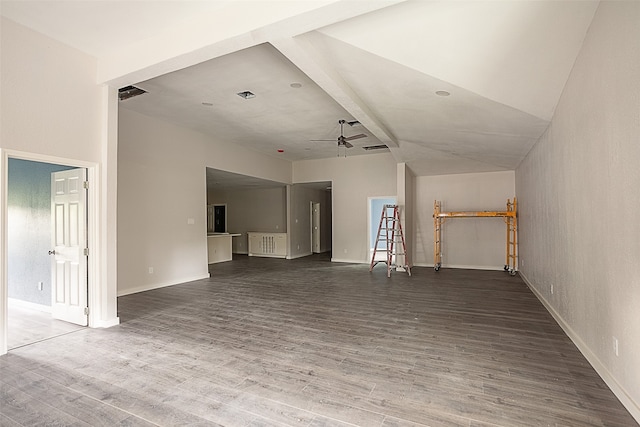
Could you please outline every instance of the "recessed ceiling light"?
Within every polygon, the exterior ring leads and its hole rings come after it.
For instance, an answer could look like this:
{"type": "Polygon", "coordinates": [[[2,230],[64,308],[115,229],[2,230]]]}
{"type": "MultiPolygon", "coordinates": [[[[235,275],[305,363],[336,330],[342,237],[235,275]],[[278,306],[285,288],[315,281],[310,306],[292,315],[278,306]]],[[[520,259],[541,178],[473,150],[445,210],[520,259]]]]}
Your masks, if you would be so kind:
{"type": "Polygon", "coordinates": [[[443,96],[449,96],[450,94],[450,92],[443,90],[439,90],[435,92],[436,95],[443,96]]]}
{"type": "Polygon", "coordinates": [[[245,99],[248,99],[255,98],[256,95],[253,93],[249,91],[245,91],[237,93],[237,95],[245,99]]]}
{"type": "Polygon", "coordinates": [[[295,88],[301,88],[302,86],[302,84],[300,83],[292,83],[291,82],[290,87],[295,88]]]}
{"type": "Polygon", "coordinates": [[[209,106],[207,107],[213,106],[213,103],[209,102],[202,102],[203,107],[204,106],[209,106]]]}

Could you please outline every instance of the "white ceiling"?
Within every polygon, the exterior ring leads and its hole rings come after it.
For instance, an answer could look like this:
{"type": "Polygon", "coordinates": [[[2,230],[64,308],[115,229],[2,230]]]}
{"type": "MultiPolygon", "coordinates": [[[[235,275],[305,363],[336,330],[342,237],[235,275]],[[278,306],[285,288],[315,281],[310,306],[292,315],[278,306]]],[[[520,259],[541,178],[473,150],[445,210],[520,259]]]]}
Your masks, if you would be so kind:
{"type": "Polygon", "coordinates": [[[121,107],[172,121],[219,139],[293,161],[344,155],[335,142],[314,142],[310,140],[338,138],[338,119],[358,120],[362,125],[345,126],[345,136],[364,133],[369,137],[353,141],[354,147],[347,150],[348,156],[368,153],[360,147],[385,143],[398,162],[406,162],[417,175],[514,170],[548,125],[599,2],[595,1],[541,1],[311,0],[294,2],[233,0],[229,1],[0,1],[2,15],[97,57],[104,68],[133,46],[150,51],[154,41],[187,39],[196,33],[198,18],[220,39],[197,51],[198,63],[182,69],[169,59],[163,67],[173,72],[152,74],[152,67],[138,67],[151,78],[135,79],[143,74],[132,72],[112,81],[134,83],[149,93],[120,103],[121,107]],[[273,23],[264,24],[265,6],[274,10],[273,23]],[[257,95],[246,101],[235,94],[248,89],[257,95]],[[237,16],[239,29],[229,23],[229,16],[237,16]],[[450,96],[437,96],[435,91],[450,91],[450,96]],[[291,88],[291,83],[301,83],[301,88],[291,88]]]}

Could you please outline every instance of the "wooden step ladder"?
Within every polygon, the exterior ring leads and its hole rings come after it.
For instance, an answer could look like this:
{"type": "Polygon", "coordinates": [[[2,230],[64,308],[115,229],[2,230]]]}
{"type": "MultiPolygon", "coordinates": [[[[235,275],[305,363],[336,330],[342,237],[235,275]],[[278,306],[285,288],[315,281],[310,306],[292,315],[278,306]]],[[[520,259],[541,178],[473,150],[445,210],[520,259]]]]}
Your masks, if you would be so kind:
{"type": "Polygon", "coordinates": [[[387,266],[387,275],[389,278],[393,267],[398,271],[406,271],[411,277],[408,255],[399,214],[399,209],[398,205],[385,204],[383,207],[370,266],[370,272],[376,264],[384,262],[387,266]],[[385,260],[379,260],[375,258],[378,252],[385,253],[385,260]],[[379,242],[385,242],[385,248],[378,248],[379,242]]]}

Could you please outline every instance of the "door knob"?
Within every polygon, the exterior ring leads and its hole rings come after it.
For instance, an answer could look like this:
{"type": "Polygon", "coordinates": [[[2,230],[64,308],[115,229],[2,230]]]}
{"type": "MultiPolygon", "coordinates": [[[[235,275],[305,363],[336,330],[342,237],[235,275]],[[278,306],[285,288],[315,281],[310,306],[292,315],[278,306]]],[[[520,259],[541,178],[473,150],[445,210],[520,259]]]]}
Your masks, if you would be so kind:
{"type": "Polygon", "coordinates": [[[49,250],[48,253],[50,255],[54,255],[56,254],[55,250],[49,250]]]}

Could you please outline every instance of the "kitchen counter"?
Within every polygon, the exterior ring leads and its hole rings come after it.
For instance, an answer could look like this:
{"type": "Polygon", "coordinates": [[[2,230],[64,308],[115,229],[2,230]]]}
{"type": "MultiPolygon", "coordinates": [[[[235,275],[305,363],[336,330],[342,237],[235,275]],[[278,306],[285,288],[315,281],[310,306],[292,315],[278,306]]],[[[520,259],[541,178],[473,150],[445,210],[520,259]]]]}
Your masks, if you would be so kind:
{"type": "Polygon", "coordinates": [[[210,264],[223,262],[232,260],[232,237],[242,236],[241,234],[231,233],[207,233],[208,262],[210,264]]]}

